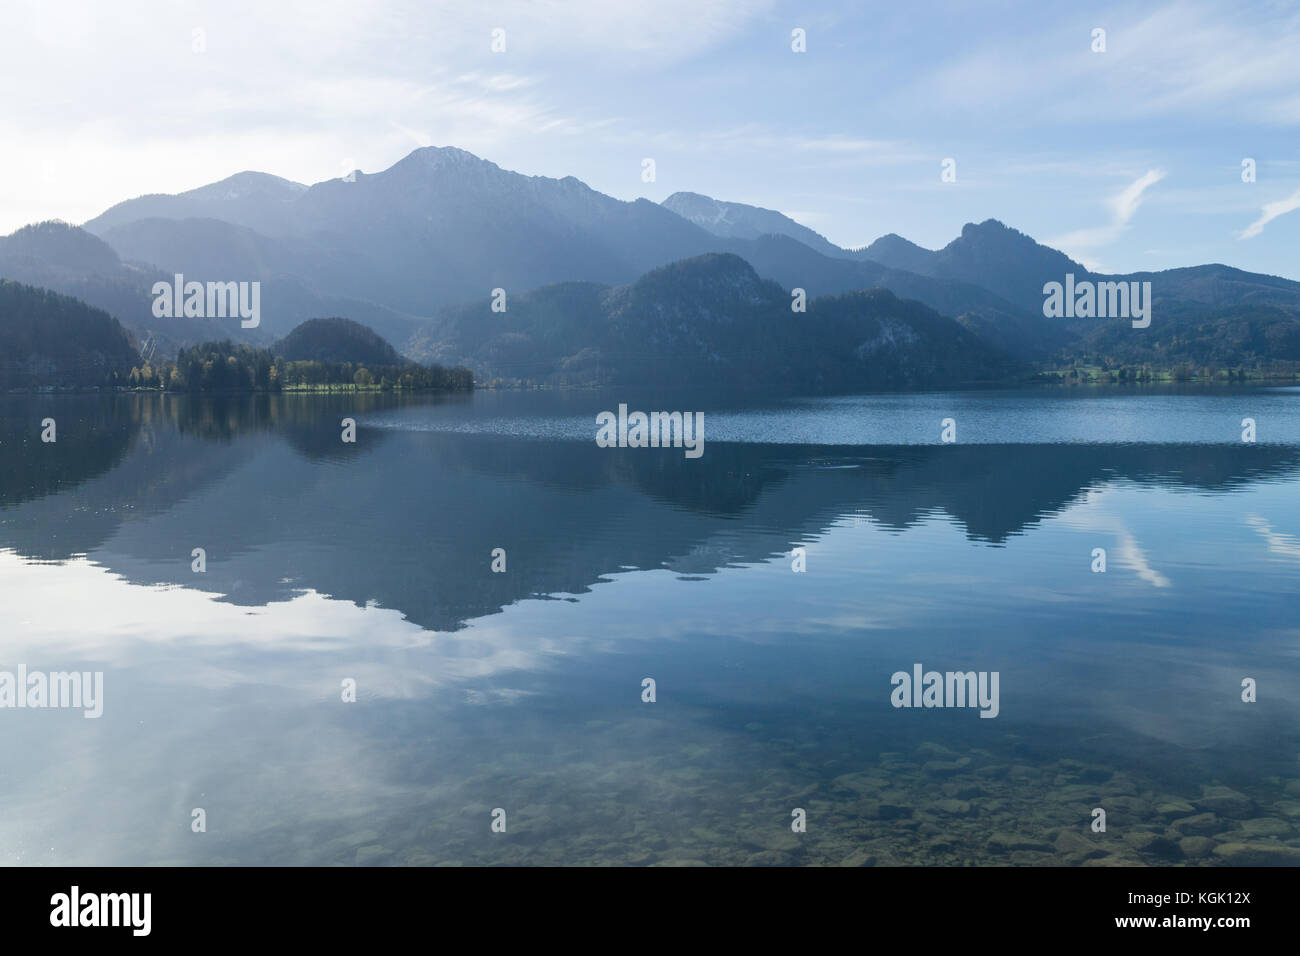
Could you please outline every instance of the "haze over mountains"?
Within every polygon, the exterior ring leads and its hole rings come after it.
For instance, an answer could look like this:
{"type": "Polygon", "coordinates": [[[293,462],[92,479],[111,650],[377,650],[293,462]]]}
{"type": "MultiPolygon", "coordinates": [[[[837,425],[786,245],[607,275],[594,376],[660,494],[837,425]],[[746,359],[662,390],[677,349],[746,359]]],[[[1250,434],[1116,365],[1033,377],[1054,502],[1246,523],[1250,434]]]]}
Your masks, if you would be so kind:
{"type": "Polygon", "coordinates": [[[666,198],[661,204],[712,233],[723,238],[757,239],[767,235],[783,235],[797,240],[817,252],[836,258],[844,257],[845,251],[814,231],[798,223],[781,213],[740,203],[722,201],[692,192],[677,192],[666,198]]]}
{"type": "Polygon", "coordinates": [[[1109,279],[1152,282],[1153,326],[1135,331],[1123,320],[1044,318],[1043,284],[1091,277],[1080,263],[995,220],[969,225],[942,250],[926,250],[892,233],[859,250],[843,249],[777,211],[678,192],[663,202],[615,200],[575,180],[520,175],[454,147],[418,149],[385,171],[306,185],[251,171],[177,195],[149,195],[119,203],[79,228],[45,223],[0,239],[0,276],[73,295],[118,317],[141,340],[150,338],[165,351],[213,337],[267,343],[310,317],[345,316],[372,328],[408,356],[470,361],[479,377],[582,383],[645,376],[636,349],[696,368],[777,379],[811,374],[832,385],[988,380],[1019,369],[1083,362],[1300,369],[1300,283],[1213,264],[1109,279]],[[206,319],[157,319],[151,314],[151,285],[178,272],[195,281],[262,281],[262,324],[257,330],[206,319]],[[778,341],[791,354],[819,356],[779,371],[778,341]],[[809,311],[791,313],[791,289],[805,289],[809,311]],[[507,291],[507,311],[492,312],[488,299],[495,288],[507,291]],[[874,288],[892,293],[831,298],[874,288]],[[892,335],[884,352],[870,344],[892,335]],[[664,273],[663,266],[697,260],[664,273]],[[959,351],[973,361],[949,361],[959,351]]]}
{"type": "MultiPolygon", "coordinates": [[[[274,321],[252,329],[216,324],[213,320],[179,317],[161,319],[153,316],[153,283],[173,281],[174,271],[158,267],[150,256],[128,261],[106,242],[83,229],[52,221],[28,226],[0,240],[0,277],[74,296],[117,317],[142,342],[152,339],[162,354],[173,354],[178,347],[212,339],[215,335],[265,345],[310,317],[347,315],[398,341],[403,341],[420,322],[373,303],[316,293],[293,275],[257,267],[254,259],[236,272],[223,271],[234,265],[224,257],[220,265],[210,261],[204,244],[200,241],[181,255],[200,266],[189,271],[192,279],[214,279],[220,275],[235,275],[263,283],[263,295],[273,302],[274,321]]],[[[208,223],[217,229],[229,228],[213,219],[208,223]]]]}
{"type": "Polygon", "coordinates": [[[643,385],[683,385],[703,382],[721,386],[821,392],[1000,380],[1015,370],[1015,361],[954,321],[915,301],[902,300],[882,287],[810,300],[806,313],[792,315],[790,295],[781,285],[760,277],[748,262],[729,252],[691,258],[651,271],[632,284],[616,287],[584,282],[556,283],[517,297],[505,313],[492,314],[488,301],[446,309],[409,346],[423,360],[527,376],[553,369],[547,379],[561,385],[600,382],[643,385]]]}

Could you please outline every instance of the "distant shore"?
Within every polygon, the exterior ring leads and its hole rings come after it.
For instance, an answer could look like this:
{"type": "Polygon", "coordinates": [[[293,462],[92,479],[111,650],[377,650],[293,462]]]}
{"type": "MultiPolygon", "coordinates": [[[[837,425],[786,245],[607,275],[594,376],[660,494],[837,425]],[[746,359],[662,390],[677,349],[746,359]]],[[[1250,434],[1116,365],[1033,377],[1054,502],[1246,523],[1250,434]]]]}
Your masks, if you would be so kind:
{"type": "MultiPolygon", "coordinates": [[[[892,388],[866,387],[857,390],[837,391],[832,394],[899,393],[945,391],[975,391],[1004,388],[1082,388],[1108,386],[1130,386],[1136,389],[1154,386],[1222,387],[1227,386],[1300,386],[1300,372],[1288,374],[1265,374],[1253,372],[1182,377],[1174,370],[1152,370],[1139,377],[1121,377],[1114,371],[1091,366],[1076,369],[1045,370],[1030,376],[1010,379],[892,388]]],[[[153,386],[105,385],[40,385],[4,389],[6,394],[88,393],[103,392],[188,396],[207,395],[230,395],[319,394],[323,395],[396,393],[405,394],[461,394],[479,391],[596,391],[620,388],[646,389],[647,383],[544,383],[497,380],[483,382],[473,381],[461,387],[342,383],[285,385],[277,388],[246,388],[164,389],[153,386]]],[[[740,389],[735,391],[757,397],[814,394],[828,394],[814,390],[807,393],[740,389]]]]}

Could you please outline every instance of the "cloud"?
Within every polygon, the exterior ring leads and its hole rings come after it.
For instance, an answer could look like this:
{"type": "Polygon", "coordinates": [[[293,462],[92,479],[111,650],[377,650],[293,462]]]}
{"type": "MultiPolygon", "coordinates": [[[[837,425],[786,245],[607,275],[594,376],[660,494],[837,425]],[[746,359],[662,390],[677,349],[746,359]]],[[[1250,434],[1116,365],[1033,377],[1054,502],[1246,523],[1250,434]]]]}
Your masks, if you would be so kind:
{"type": "Polygon", "coordinates": [[[1146,189],[1163,179],[1165,175],[1164,170],[1157,169],[1149,171],[1125,189],[1111,201],[1115,214],[1115,224],[1119,226],[1127,225],[1135,214],[1141,203],[1142,196],[1146,189]]]}
{"type": "Polygon", "coordinates": [[[946,59],[905,94],[961,112],[977,106],[982,118],[991,105],[1023,120],[1027,114],[1043,124],[1073,123],[1079,115],[1103,116],[1112,121],[1178,116],[1203,120],[1208,115],[1289,127],[1300,120],[1300,60],[1294,53],[1300,38],[1300,18],[1289,4],[1279,4],[1272,12],[1255,7],[1245,17],[1230,6],[1178,1],[1148,11],[1115,11],[1106,17],[1108,48],[1103,54],[1090,52],[1090,32],[1097,22],[1097,12],[1080,9],[1068,17],[1029,17],[1030,30],[1015,38],[1015,55],[1008,55],[1007,37],[1001,36],[960,56],[946,59]]]}
{"type": "Polygon", "coordinates": [[[1065,515],[1062,520],[1066,525],[1094,532],[1110,533],[1116,538],[1117,564],[1133,571],[1139,579],[1157,588],[1169,588],[1172,583],[1168,577],[1152,565],[1138,539],[1120,515],[1106,512],[1101,493],[1094,491],[1087,495],[1084,507],[1065,515]]]}
{"type": "Polygon", "coordinates": [[[804,151],[842,153],[874,152],[890,148],[896,145],[888,141],[863,139],[840,136],[826,136],[793,141],[797,148],[804,151]]]}
{"type": "Polygon", "coordinates": [[[408,18],[439,30],[450,23],[487,49],[490,30],[500,28],[506,30],[507,52],[525,57],[548,56],[558,51],[581,51],[585,59],[601,59],[619,63],[623,68],[670,63],[703,53],[736,36],[741,27],[772,10],[775,0],[621,0],[617,4],[604,0],[496,0],[490,5],[478,0],[445,0],[433,6],[426,0],[401,0],[398,6],[408,18]]]}
{"type": "Polygon", "coordinates": [[[412,129],[396,122],[390,119],[389,125],[403,134],[413,143],[419,147],[428,147],[433,145],[433,138],[427,133],[412,129]]]}
{"type": "Polygon", "coordinates": [[[1265,204],[1262,208],[1260,217],[1253,222],[1242,231],[1239,237],[1241,239],[1249,239],[1260,234],[1269,222],[1285,214],[1300,208],[1300,189],[1286,198],[1265,204]]]}
{"type": "Polygon", "coordinates": [[[384,169],[420,143],[445,143],[496,157],[543,155],[536,142],[544,135],[551,151],[565,154],[565,142],[600,127],[609,111],[588,88],[606,76],[648,75],[726,45],[770,8],[773,0],[495,0],[390,0],[361,4],[332,0],[193,2],[155,11],[131,3],[119,10],[80,0],[55,6],[36,0],[14,0],[0,17],[0,76],[27,79],[24,96],[10,99],[0,120],[0,141],[24,144],[4,158],[0,178],[0,233],[52,216],[80,222],[128,196],[185,189],[252,167],[308,182],[337,177],[344,166],[384,169]],[[491,53],[491,32],[507,30],[507,52],[491,53]]]}
{"type": "Polygon", "coordinates": [[[456,79],[456,83],[474,85],[493,92],[502,92],[532,86],[537,82],[536,78],[505,73],[486,75],[475,72],[460,75],[456,79]]]}
{"type": "Polygon", "coordinates": [[[1119,556],[1121,565],[1135,571],[1139,578],[1157,588],[1170,587],[1170,579],[1152,566],[1136,538],[1126,530],[1116,530],[1119,543],[1119,556]]]}
{"type": "Polygon", "coordinates": [[[1281,532],[1275,531],[1270,523],[1264,518],[1250,513],[1245,522],[1264,538],[1271,553],[1288,558],[1300,559],[1300,538],[1281,532]]]}
{"type": "Polygon", "coordinates": [[[1090,250],[1113,243],[1122,235],[1140,207],[1146,190],[1166,177],[1164,170],[1156,168],[1148,171],[1105,202],[1111,211],[1111,222],[1105,225],[1078,230],[1046,240],[1046,244],[1061,249],[1092,269],[1081,250],[1090,250]]]}

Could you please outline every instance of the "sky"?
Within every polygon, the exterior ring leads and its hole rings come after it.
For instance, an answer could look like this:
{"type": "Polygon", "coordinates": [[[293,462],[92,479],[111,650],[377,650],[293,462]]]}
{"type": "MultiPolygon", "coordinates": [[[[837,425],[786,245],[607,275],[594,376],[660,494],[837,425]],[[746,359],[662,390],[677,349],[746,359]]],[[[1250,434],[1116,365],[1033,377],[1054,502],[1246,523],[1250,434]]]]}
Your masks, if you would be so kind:
{"type": "Polygon", "coordinates": [[[521,174],[576,177],[615,198],[661,200],[679,189],[777,209],[850,249],[895,232],[931,249],[951,241],[966,223],[996,218],[1100,271],[1129,272],[1214,262],[1300,279],[1300,3],[1268,0],[1215,3],[946,2],[780,2],[776,0],[245,0],[96,3],[79,0],[7,0],[0,15],[0,75],[6,95],[0,124],[0,234],[46,218],[81,223],[127,197],[190,189],[251,168],[307,183],[386,168],[420,145],[457,146],[521,174]],[[643,180],[645,159],[654,159],[654,181],[643,180]]]}

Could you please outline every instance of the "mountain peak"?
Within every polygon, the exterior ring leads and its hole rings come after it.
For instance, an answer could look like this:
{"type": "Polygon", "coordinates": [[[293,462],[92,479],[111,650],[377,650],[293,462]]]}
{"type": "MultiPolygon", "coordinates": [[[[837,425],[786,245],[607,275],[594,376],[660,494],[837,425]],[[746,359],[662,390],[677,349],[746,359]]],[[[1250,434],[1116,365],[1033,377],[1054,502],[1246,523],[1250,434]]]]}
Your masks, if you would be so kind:
{"type": "Polygon", "coordinates": [[[463,149],[449,146],[442,147],[430,146],[415,149],[396,165],[401,165],[410,161],[417,161],[429,168],[435,169],[460,168],[483,166],[498,168],[495,164],[463,149]]]}
{"type": "Polygon", "coordinates": [[[308,189],[306,185],[271,174],[247,169],[222,180],[178,194],[183,196],[206,199],[235,200],[269,198],[292,198],[308,189]]]}
{"type": "Polygon", "coordinates": [[[718,237],[735,239],[756,239],[766,235],[780,235],[792,238],[825,255],[837,258],[845,257],[847,253],[813,230],[774,210],[748,204],[718,200],[702,194],[682,191],[668,196],[661,205],[718,237]]]}
{"type": "Polygon", "coordinates": [[[661,295],[665,288],[671,288],[677,295],[689,289],[692,293],[709,292],[712,299],[732,300],[750,303],[761,301],[766,287],[779,288],[759,276],[749,262],[735,254],[723,252],[705,254],[677,261],[648,272],[626,289],[637,295],[655,297],[661,295]]]}
{"type": "Polygon", "coordinates": [[[109,273],[120,265],[119,255],[104,241],[79,227],[60,220],[50,220],[22,227],[7,237],[0,237],[0,257],[19,257],[59,263],[66,268],[73,268],[92,273],[109,273]]]}
{"type": "Polygon", "coordinates": [[[720,217],[725,215],[725,204],[705,195],[688,191],[678,191],[663,200],[661,204],[687,218],[695,216],[705,216],[720,217]]]}
{"type": "Polygon", "coordinates": [[[873,261],[892,269],[899,269],[920,274],[929,274],[935,253],[918,245],[895,233],[889,233],[879,238],[863,249],[857,251],[856,258],[873,261]]]}
{"type": "Polygon", "coordinates": [[[968,223],[963,226],[961,235],[936,253],[936,274],[978,284],[1029,311],[1041,309],[1042,287],[1046,281],[1061,281],[1066,274],[1087,275],[1088,270],[1058,250],[1041,244],[1028,235],[992,218],[978,224],[968,223]]]}
{"type": "Polygon", "coordinates": [[[277,219],[279,211],[291,206],[308,192],[308,186],[272,174],[246,170],[212,183],[176,194],[151,193],[116,204],[100,215],[82,224],[82,228],[99,236],[116,227],[148,218],[182,219],[193,218],[216,218],[255,228],[263,228],[277,219]]]}
{"type": "Polygon", "coordinates": [[[1030,255],[1070,268],[1084,269],[1062,253],[1039,243],[1030,236],[995,219],[990,218],[978,224],[966,223],[963,227],[960,235],[940,251],[940,256],[957,257],[969,255],[1030,255]]]}
{"type": "Polygon", "coordinates": [[[997,219],[989,218],[978,224],[967,222],[962,229],[962,236],[964,237],[982,234],[1006,234],[1025,235],[1017,230],[1012,229],[997,219]]]}

